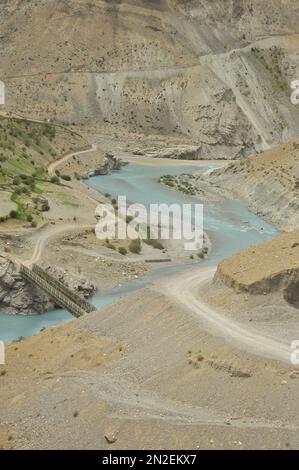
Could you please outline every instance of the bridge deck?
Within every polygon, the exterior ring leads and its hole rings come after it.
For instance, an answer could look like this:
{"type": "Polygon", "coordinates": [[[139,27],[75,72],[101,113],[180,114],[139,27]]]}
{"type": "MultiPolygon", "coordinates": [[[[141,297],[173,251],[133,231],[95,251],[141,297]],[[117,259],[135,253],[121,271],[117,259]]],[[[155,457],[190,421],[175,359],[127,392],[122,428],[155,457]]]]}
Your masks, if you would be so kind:
{"type": "Polygon", "coordinates": [[[22,264],[20,267],[20,272],[24,278],[42,290],[54,300],[59,305],[68,311],[77,318],[81,317],[85,314],[95,310],[95,307],[90,304],[83,299],[51,276],[39,267],[35,266],[33,270],[31,270],[22,264]]]}
{"type": "Polygon", "coordinates": [[[38,265],[34,264],[31,270],[38,275],[52,286],[68,297],[75,303],[88,313],[95,311],[95,307],[80,296],[61,282],[57,280],[38,265]]]}

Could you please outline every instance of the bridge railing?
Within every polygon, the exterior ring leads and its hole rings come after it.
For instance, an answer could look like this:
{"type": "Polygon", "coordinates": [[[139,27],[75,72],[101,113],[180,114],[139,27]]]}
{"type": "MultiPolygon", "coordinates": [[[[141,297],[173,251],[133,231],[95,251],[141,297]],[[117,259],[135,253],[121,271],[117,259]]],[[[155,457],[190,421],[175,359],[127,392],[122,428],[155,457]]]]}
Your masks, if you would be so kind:
{"type": "Polygon", "coordinates": [[[57,289],[72,300],[72,301],[78,305],[88,313],[90,313],[96,310],[94,306],[81,297],[75,292],[70,289],[63,283],[57,280],[38,265],[34,264],[31,270],[37,274],[46,281],[52,286],[57,289]]]}
{"type": "Polygon", "coordinates": [[[22,264],[20,267],[20,272],[22,276],[34,285],[38,287],[51,297],[56,303],[67,310],[76,317],[78,318],[82,316],[87,313],[83,308],[71,300],[64,294],[59,290],[50,284],[38,274],[34,272],[22,264]]]}

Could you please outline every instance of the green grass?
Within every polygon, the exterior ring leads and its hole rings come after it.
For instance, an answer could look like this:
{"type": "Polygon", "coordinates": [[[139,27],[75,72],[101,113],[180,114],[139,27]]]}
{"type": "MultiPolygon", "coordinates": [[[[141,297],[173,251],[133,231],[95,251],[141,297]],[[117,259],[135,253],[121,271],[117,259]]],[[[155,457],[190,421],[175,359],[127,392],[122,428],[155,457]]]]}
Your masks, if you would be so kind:
{"type": "Polygon", "coordinates": [[[28,203],[32,194],[42,195],[43,191],[43,181],[48,179],[47,165],[53,158],[56,153],[51,143],[55,136],[56,132],[55,127],[48,124],[39,124],[24,120],[11,119],[0,117],[0,182],[10,186],[11,194],[11,199],[16,205],[16,213],[12,213],[13,217],[21,221],[33,220],[34,212],[32,207],[28,203]]]}
{"type": "Polygon", "coordinates": [[[0,116],[0,183],[7,185],[3,189],[11,192],[11,200],[16,203],[17,220],[30,222],[31,218],[35,224],[36,218],[41,217],[43,210],[39,207],[35,207],[32,198],[37,195],[41,195],[46,191],[54,193],[62,203],[74,207],[80,207],[62,189],[63,185],[59,177],[51,182],[47,169],[49,163],[58,158],[60,153],[71,149],[68,144],[64,145],[65,130],[57,136],[56,127],[47,123],[37,123],[23,119],[6,118],[0,116]],[[60,184],[61,191],[58,190],[60,184]]]}
{"type": "Polygon", "coordinates": [[[32,216],[32,211],[25,206],[21,199],[21,196],[19,195],[15,192],[13,192],[11,196],[11,201],[15,203],[17,207],[16,211],[17,215],[16,219],[20,220],[21,221],[26,221],[28,220],[28,216],[32,216]]]}

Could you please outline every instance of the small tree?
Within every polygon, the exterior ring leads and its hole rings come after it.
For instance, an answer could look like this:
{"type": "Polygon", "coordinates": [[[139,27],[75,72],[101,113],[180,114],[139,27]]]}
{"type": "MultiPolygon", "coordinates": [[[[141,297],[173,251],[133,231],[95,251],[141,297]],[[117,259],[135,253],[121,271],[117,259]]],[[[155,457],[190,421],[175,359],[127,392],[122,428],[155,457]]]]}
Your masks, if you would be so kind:
{"type": "Polygon", "coordinates": [[[141,241],[138,237],[138,239],[132,240],[130,243],[129,248],[130,252],[136,254],[140,254],[141,250],[141,241]]]}
{"type": "Polygon", "coordinates": [[[66,181],[71,181],[71,176],[69,175],[61,175],[61,178],[66,181]]]}
{"type": "Polygon", "coordinates": [[[10,217],[14,219],[16,219],[18,216],[18,214],[16,210],[11,210],[10,213],[10,217]]]}
{"type": "Polygon", "coordinates": [[[59,184],[60,181],[58,176],[52,176],[50,182],[51,180],[51,183],[55,184],[59,184]]]}

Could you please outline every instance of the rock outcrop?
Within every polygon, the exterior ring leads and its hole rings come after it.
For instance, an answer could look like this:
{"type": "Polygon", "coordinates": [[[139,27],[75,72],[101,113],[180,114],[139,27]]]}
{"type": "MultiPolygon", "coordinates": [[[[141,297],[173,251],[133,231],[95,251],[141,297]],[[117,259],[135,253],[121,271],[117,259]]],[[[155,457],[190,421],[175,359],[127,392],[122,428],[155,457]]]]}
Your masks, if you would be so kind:
{"type": "Polygon", "coordinates": [[[134,155],[140,155],[145,156],[149,158],[164,158],[179,159],[194,160],[198,160],[205,157],[202,151],[201,146],[179,145],[178,146],[172,147],[161,148],[161,146],[158,148],[153,148],[141,150],[142,149],[135,149],[133,152],[134,155]]]}
{"type": "Polygon", "coordinates": [[[94,294],[97,289],[95,283],[89,281],[85,276],[65,270],[61,268],[52,266],[47,266],[49,267],[44,268],[46,272],[52,276],[57,280],[61,282],[66,285],[66,287],[79,294],[86,299],[90,298],[94,294]]]}
{"type": "Polygon", "coordinates": [[[20,274],[19,274],[16,266],[9,258],[9,256],[0,254],[0,314],[17,314],[24,315],[41,313],[50,309],[53,305],[49,298],[36,288],[24,281],[20,274]]]}
{"type": "Polygon", "coordinates": [[[97,168],[88,175],[89,177],[103,175],[108,175],[113,171],[122,169],[121,168],[121,167],[126,165],[127,163],[115,157],[114,155],[107,153],[104,158],[103,163],[99,168],[97,168]]]}
{"type": "Polygon", "coordinates": [[[286,234],[269,241],[250,248],[224,260],[219,265],[214,280],[215,283],[221,282],[227,286],[232,288],[237,292],[246,292],[250,294],[254,294],[263,295],[278,291],[282,292],[284,297],[290,304],[299,305],[299,297],[298,293],[299,283],[299,230],[286,234]]]}

